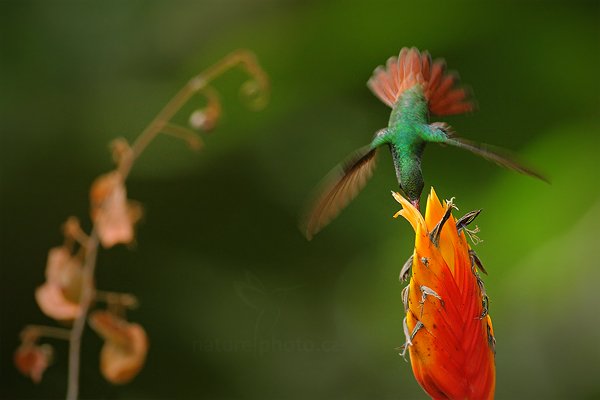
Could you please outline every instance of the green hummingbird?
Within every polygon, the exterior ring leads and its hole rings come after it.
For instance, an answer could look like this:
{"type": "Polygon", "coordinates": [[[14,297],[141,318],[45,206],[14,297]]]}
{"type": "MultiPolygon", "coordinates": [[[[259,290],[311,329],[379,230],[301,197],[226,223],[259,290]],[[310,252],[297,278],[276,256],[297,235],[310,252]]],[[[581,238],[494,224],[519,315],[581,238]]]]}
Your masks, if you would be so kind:
{"type": "Polygon", "coordinates": [[[547,181],[541,174],[519,162],[506,151],[496,147],[471,141],[458,136],[446,122],[430,122],[430,115],[442,116],[473,112],[474,104],[467,89],[461,86],[457,74],[447,70],[444,59],[432,60],[428,51],[421,52],[414,48],[402,48],[397,57],[388,58],[385,68],[381,65],[375,69],[367,85],[378,98],[392,109],[387,127],[376,132],[370,144],[358,150],[344,162],[331,171],[303,222],[306,237],[310,239],[334,218],[359,193],[373,173],[378,149],[386,144],[391,152],[399,187],[415,207],[419,208],[419,203],[424,184],[421,167],[421,160],[427,142],[454,146],[468,150],[488,160],[521,173],[547,181]]]}

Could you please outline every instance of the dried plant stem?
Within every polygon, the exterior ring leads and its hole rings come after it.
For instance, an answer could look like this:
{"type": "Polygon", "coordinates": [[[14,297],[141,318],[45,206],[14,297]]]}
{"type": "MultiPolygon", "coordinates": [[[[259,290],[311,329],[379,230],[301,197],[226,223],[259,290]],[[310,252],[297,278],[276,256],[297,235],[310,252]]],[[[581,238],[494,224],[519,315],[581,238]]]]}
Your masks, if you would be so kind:
{"type": "Polygon", "coordinates": [[[161,133],[163,133],[182,140],[187,143],[190,149],[197,151],[201,150],[204,145],[204,143],[200,137],[196,133],[189,129],[185,127],[169,123],[166,125],[161,133]]]}
{"type": "Polygon", "coordinates": [[[26,336],[30,335],[37,338],[40,337],[54,338],[56,339],[69,340],[71,331],[68,329],[39,325],[27,325],[23,330],[21,335],[26,336]]]}
{"type": "MultiPolygon", "coordinates": [[[[180,136],[183,132],[178,128],[175,133],[170,121],[195,93],[203,93],[211,101],[218,101],[208,84],[214,79],[229,69],[237,65],[241,65],[251,77],[250,86],[251,90],[261,92],[265,97],[268,92],[268,81],[267,77],[258,64],[253,53],[246,50],[239,50],[230,54],[189,81],[165,106],[135,140],[126,156],[118,165],[118,170],[125,181],[135,161],[158,134],[166,131],[180,136]]],[[[81,340],[90,306],[95,297],[94,277],[99,241],[95,225],[84,246],[85,250],[85,257],[83,265],[81,299],[80,304],[81,312],[74,322],[70,337],[67,400],[77,400],[79,392],[79,379],[81,340]]],[[[263,103],[254,105],[260,108],[263,103]]],[[[247,91],[246,95],[251,95],[250,91],[247,91]]],[[[266,97],[260,99],[266,101],[266,97]]]]}
{"type": "Polygon", "coordinates": [[[128,158],[123,161],[118,168],[124,180],[125,180],[129,173],[134,162],[154,138],[166,128],[170,121],[181,108],[195,93],[203,91],[207,88],[209,83],[225,71],[240,63],[255,80],[260,90],[266,91],[268,87],[268,82],[266,76],[259,66],[253,54],[245,50],[239,50],[229,55],[213,66],[191,79],[170,101],[156,116],[136,140],[133,144],[128,158]]]}
{"type": "Polygon", "coordinates": [[[80,308],[80,314],[74,322],[71,332],[69,350],[69,364],[68,379],[67,400],[74,400],[78,399],[79,387],[80,355],[81,339],[85,325],[89,308],[94,296],[95,289],[94,286],[94,273],[96,264],[98,245],[99,243],[96,231],[93,229],[87,242],[82,274],[82,286],[80,308]]]}

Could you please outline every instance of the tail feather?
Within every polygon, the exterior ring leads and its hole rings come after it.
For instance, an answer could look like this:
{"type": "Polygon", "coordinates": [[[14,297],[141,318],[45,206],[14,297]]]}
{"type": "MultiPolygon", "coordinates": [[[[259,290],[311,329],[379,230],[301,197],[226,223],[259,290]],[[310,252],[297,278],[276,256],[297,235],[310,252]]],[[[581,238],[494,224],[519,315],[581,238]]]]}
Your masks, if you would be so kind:
{"type": "Polygon", "coordinates": [[[441,81],[443,76],[446,69],[446,65],[444,60],[437,59],[439,60],[436,60],[431,69],[431,73],[429,83],[429,87],[438,87],[441,81]]]}
{"type": "Polygon", "coordinates": [[[368,86],[377,97],[391,108],[407,89],[419,84],[423,86],[425,96],[428,101],[430,113],[440,116],[467,112],[474,110],[474,103],[469,98],[469,92],[465,89],[460,87],[460,80],[456,73],[447,71],[444,60],[438,59],[432,62],[430,54],[426,51],[421,52],[414,47],[409,49],[404,47],[397,57],[392,57],[387,60],[385,68],[381,66],[377,67],[368,82],[368,86]]]}

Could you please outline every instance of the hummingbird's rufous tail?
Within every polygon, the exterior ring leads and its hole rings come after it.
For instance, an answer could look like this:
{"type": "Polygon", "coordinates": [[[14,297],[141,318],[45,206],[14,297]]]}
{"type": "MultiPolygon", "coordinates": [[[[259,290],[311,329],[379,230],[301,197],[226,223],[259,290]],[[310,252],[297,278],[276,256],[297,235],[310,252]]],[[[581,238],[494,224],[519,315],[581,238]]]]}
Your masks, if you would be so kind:
{"type": "Polygon", "coordinates": [[[422,85],[424,94],[427,99],[430,112],[438,116],[464,113],[474,110],[474,103],[469,97],[469,91],[465,88],[459,86],[459,79],[457,73],[447,71],[445,61],[441,59],[432,60],[428,51],[420,52],[416,47],[410,48],[404,47],[397,57],[391,57],[387,60],[386,67],[378,66],[373,73],[367,84],[373,93],[383,102],[392,108],[403,92],[417,84],[422,85]]]}

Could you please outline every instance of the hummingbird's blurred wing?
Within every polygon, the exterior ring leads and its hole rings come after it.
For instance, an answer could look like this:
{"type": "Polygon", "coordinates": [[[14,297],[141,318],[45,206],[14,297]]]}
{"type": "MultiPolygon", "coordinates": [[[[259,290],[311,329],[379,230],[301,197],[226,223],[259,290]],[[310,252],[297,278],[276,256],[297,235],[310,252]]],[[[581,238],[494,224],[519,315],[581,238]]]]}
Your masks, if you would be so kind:
{"type": "Polygon", "coordinates": [[[452,134],[443,143],[455,146],[469,151],[501,166],[529,176],[534,177],[543,181],[550,183],[546,177],[534,169],[517,160],[516,156],[511,153],[507,150],[487,144],[479,143],[462,138],[452,134]]]}
{"type": "Polygon", "coordinates": [[[337,216],[344,207],[363,189],[374,170],[376,157],[376,150],[369,146],[365,146],[350,156],[342,163],[335,167],[326,177],[317,192],[317,196],[310,206],[302,221],[301,227],[308,241],[333,219],[337,216]]]}

